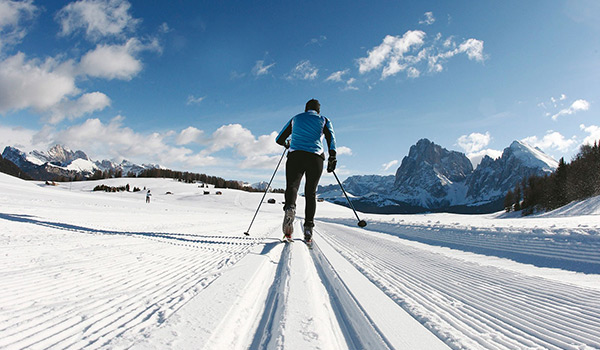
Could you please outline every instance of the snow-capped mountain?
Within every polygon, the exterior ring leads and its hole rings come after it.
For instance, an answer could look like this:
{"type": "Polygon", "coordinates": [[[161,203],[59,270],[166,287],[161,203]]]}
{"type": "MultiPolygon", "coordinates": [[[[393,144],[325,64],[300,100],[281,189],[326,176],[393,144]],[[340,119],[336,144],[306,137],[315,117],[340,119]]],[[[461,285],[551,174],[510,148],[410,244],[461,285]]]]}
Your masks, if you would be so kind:
{"type": "MultiPolygon", "coordinates": [[[[355,197],[353,201],[356,207],[364,211],[379,212],[413,213],[431,211],[478,212],[492,212],[502,209],[502,201],[507,192],[524,179],[532,175],[542,175],[550,173],[557,167],[558,163],[540,150],[520,141],[515,141],[505,149],[501,157],[495,160],[486,156],[475,170],[466,155],[460,152],[450,151],[426,139],[422,139],[409,149],[409,154],[403,160],[395,176],[381,176],[375,175],[353,176],[345,180],[343,184],[346,190],[355,197]]],[[[320,197],[336,203],[345,203],[338,185],[319,187],[318,193],[320,197]]]]}
{"type": "Polygon", "coordinates": [[[427,208],[448,206],[460,201],[460,193],[457,197],[455,192],[462,192],[462,188],[458,188],[457,184],[464,182],[473,171],[472,163],[463,153],[447,150],[426,139],[422,139],[410,148],[408,156],[404,157],[401,164],[396,173],[394,188],[395,199],[427,208]]]}
{"type": "Polygon", "coordinates": [[[521,141],[514,141],[508,148],[504,149],[502,156],[498,159],[494,160],[487,156],[483,160],[466,182],[468,190],[466,196],[468,202],[474,203],[493,200],[495,198],[504,197],[508,191],[514,188],[520,181],[533,175],[539,175],[548,174],[555,170],[559,163],[538,149],[521,141]]]}
{"type": "Polygon", "coordinates": [[[120,172],[125,175],[131,172],[137,174],[146,169],[161,167],[153,164],[147,165],[138,165],[125,160],[120,163],[116,163],[108,160],[98,161],[93,161],[81,150],[73,151],[68,148],[61,145],[55,145],[47,151],[40,151],[36,150],[26,153],[14,147],[7,146],[2,153],[3,158],[10,160],[26,173],[35,179],[42,180],[54,180],[61,177],[73,178],[80,177],[88,177],[92,175],[97,171],[107,171],[120,172]]]}

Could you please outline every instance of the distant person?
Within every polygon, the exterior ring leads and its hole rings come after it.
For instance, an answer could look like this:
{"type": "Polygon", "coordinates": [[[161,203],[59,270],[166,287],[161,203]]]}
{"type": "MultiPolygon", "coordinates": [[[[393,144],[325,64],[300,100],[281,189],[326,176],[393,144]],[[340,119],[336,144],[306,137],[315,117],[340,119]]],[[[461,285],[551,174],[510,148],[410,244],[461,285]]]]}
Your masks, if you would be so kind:
{"type": "Polygon", "coordinates": [[[150,192],[151,192],[149,188],[147,191],[146,198],[146,203],[150,203],[150,197],[152,196],[150,192]]]}
{"type": "Polygon", "coordinates": [[[289,149],[286,165],[286,188],[285,193],[284,218],[282,228],[286,240],[291,240],[296,210],[296,201],[300,183],[304,175],[306,175],[305,188],[305,207],[304,238],[307,243],[311,243],[312,239],[316,206],[316,189],[322,173],[325,156],[322,139],[324,135],[327,142],[328,161],[327,172],[334,172],[336,165],[336,146],[334,132],[331,121],[320,114],[320,104],[318,100],[312,99],[306,103],[305,112],[294,116],[284,127],[276,139],[277,143],[289,149]],[[287,140],[291,135],[291,141],[287,140]]]}

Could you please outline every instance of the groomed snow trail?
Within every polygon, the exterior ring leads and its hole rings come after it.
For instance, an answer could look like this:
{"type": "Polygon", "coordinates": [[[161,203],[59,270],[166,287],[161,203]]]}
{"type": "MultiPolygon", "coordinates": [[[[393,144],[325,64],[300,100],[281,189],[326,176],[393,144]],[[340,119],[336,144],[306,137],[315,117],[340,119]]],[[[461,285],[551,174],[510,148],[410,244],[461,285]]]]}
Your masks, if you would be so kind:
{"type": "Polygon", "coordinates": [[[320,224],[319,235],[395,301],[454,348],[519,349],[529,348],[566,349],[600,348],[600,290],[588,289],[547,279],[525,275],[494,267],[475,264],[428,250],[425,244],[420,248],[401,239],[335,224],[320,224]]]}
{"type": "MultiPolygon", "coordinates": [[[[22,181],[0,173],[0,303],[0,349],[414,349],[585,349],[600,348],[600,275],[578,273],[565,269],[545,269],[491,256],[455,250],[349,226],[318,222],[313,251],[300,241],[286,244],[279,242],[282,212],[279,205],[263,205],[249,237],[242,236],[262,194],[223,190],[221,195],[203,195],[204,188],[167,179],[109,179],[100,183],[152,187],[152,204],[145,204],[143,193],[97,193],[90,191],[98,182],[91,181],[53,186],[22,181]]],[[[550,234],[573,227],[583,227],[569,242],[580,253],[599,236],[600,223],[590,218],[562,221],[537,222],[513,220],[516,239],[529,240],[527,235],[519,236],[519,224],[527,234],[535,224],[550,234]],[[589,233],[588,241],[579,239],[589,233]],[[586,232],[582,225],[592,225],[586,232]]],[[[437,225],[441,236],[449,239],[474,238],[470,229],[463,234],[450,220],[463,220],[467,226],[486,229],[489,218],[455,216],[437,225]]],[[[382,227],[396,233],[408,224],[425,228],[430,217],[407,216],[408,223],[398,223],[396,217],[379,218],[382,225],[369,221],[369,229],[382,227]]],[[[347,221],[348,209],[322,202],[319,208],[326,221],[347,221]]],[[[557,249],[555,261],[567,267],[576,255],[557,249]]],[[[550,257],[555,253],[543,245],[528,247],[550,257]]],[[[505,233],[500,228],[497,235],[477,231],[494,239],[505,233]]],[[[505,225],[505,221],[491,220],[495,224],[505,225]]],[[[301,232],[301,223],[297,221],[296,232],[301,232]]],[[[281,202],[283,195],[273,194],[281,202]]]]}
{"type": "Polygon", "coordinates": [[[234,263],[245,254],[255,241],[228,237],[185,234],[119,232],[95,229],[50,221],[28,216],[1,214],[0,219],[15,222],[14,230],[27,230],[26,241],[32,250],[26,251],[7,251],[0,258],[11,263],[2,263],[0,294],[0,334],[0,348],[92,348],[101,347],[128,331],[137,332],[166,319],[218,276],[218,271],[234,263]],[[38,227],[51,228],[36,235],[38,227]],[[85,234],[94,234],[94,239],[86,239],[85,234]],[[51,261],[61,262],[54,265],[51,261]]]}

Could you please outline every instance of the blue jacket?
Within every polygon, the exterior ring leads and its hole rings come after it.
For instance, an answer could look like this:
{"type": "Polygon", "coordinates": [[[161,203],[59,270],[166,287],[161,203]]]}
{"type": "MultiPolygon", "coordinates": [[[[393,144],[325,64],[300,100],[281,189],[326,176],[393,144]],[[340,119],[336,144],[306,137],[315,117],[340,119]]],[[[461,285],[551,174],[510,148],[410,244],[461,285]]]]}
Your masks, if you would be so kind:
{"type": "Polygon", "coordinates": [[[331,121],[327,118],[320,115],[314,110],[311,110],[294,116],[284,127],[276,138],[277,143],[284,146],[287,139],[291,134],[290,152],[297,151],[303,151],[318,154],[325,158],[322,137],[324,135],[328,145],[328,150],[329,156],[336,157],[336,150],[335,137],[331,121]]]}

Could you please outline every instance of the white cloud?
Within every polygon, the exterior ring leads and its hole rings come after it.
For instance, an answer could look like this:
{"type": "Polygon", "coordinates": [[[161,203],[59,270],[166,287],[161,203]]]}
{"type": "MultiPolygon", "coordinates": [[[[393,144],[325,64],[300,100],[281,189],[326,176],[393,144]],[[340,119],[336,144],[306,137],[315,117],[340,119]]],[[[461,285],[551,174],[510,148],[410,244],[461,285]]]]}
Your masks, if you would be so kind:
{"type": "Polygon", "coordinates": [[[252,74],[256,76],[259,76],[268,74],[270,69],[274,66],[275,66],[275,63],[270,64],[265,66],[265,61],[263,60],[258,60],[252,70],[252,74]]]}
{"type": "Polygon", "coordinates": [[[587,126],[583,124],[581,124],[579,128],[589,134],[584,140],[582,144],[592,145],[596,143],[600,142],[600,126],[593,125],[587,126]]]}
{"type": "Polygon", "coordinates": [[[490,143],[491,139],[489,132],[484,133],[486,134],[476,133],[472,133],[468,135],[463,135],[458,138],[457,142],[460,147],[464,149],[466,153],[472,153],[481,151],[484,148],[490,143]]]}
{"type": "Polygon", "coordinates": [[[353,85],[356,81],[356,79],[355,78],[351,78],[346,81],[346,87],[345,85],[344,90],[358,90],[358,88],[353,85]]]}
{"type": "Polygon", "coordinates": [[[375,70],[382,69],[381,80],[405,70],[408,78],[418,78],[423,70],[418,67],[426,62],[429,73],[438,73],[444,70],[443,64],[451,58],[459,54],[466,54],[469,59],[482,62],[488,57],[483,53],[484,45],[483,41],[471,38],[456,46],[452,37],[442,41],[441,33],[426,43],[426,32],[417,30],[406,32],[402,37],[387,35],[381,44],[369,51],[367,57],[357,59],[359,66],[359,72],[363,74],[375,70]]]}
{"type": "Polygon", "coordinates": [[[341,146],[336,148],[337,150],[337,155],[352,155],[352,151],[349,147],[343,146],[341,146]]]}
{"type": "Polygon", "coordinates": [[[78,93],[75,83],[74,77],[61,71],[60,66],[54,59],[48,59],[42,62],[35,60],[26,61],[24,53],[18,53],[0,62],[0,114],[4,114],[10,111],[24,109],[32,107],[40,111],[44,111],[56,105],[66,97],[78,93]]]}
{"type": "Polygon", "coordinates": [[[131,5],[127,0],[81,0],[69,4],[59,11],[55,17],[61,26],[61,30],[60,35],[66,36],[74,33],[80,30],[84,30],[87,38],[90,40],[95,41],[105,37],[114,36],[119,37],[124,35],[126,31],[132,31],[139,22],[139,20],[133,18],[129,13],[131,5]]]}
{"type": "Polygon", "coordinates": [[[480,62],[485,60],[485,57],[483,53],[484,44],[483,41],[471,38],[460,44],[458,50],[459,53],[466,53],[469,59],[472,60],[480,61],[480,62]]]}
{"type": "Polygon", "coordinates": [[[102,110],[109,106],[111,102],[108,96],[100,92],[85,93],[76,100],[64,100],[52,108],[51,115],[49,122],[53,124],[57,123],[66,118],[71,119],[71,120],[93,112],[102,110]]]}
{"type": "Polygon", "coordinates": [[[410,78],[418,78],[420,75],[420,71],[414,67],[409,67],[407,71],[407,76],[410,78]]]}
{"type": "Polygon", "coordinates": [[[372,70],[379,68],[387,62],[383,69],[382,78],[392,75],[407,68],[404,55],[412,49],[421,47],[424,44],[425,32],[416,30],[418,31],[407,31],[402,37],[387,35],[381,44],[368,52],[368,57],[358,58],[359,68],[359,72],[363,74],[372,70]]]}
{"type": "Polygon", "coordinates": [[[348,73],[350,71],[347,69],[342,71],[337,71],[331,74],[329,77],[324,80],[326,81],[341,82],[343,81],[342,77],[348,73]]]}
{"type": "Polygon", "coordinates": [[[97,118],[89,119],[82,123],[57,132],[53,136],[53,140],[57,143],[65,144],[72,148],[85,150],[96,157],[118,159],[138,159],[144,162],[149,160],[163,164],[172,164],[180,162],[184,163],[190,159],[192,151],[186,148],[172,146],[167,142],[172,132],[142,134],[122,125],[123,117],[117,116],[108,123],[104,123],[97,118]]]}
{"type": "Polygon", "coordinates": [[[277,134],[275,131],[268,135],[262,135],[257,138],[253,135],[251,131],[238,124],[231,124],[222,126],[213,133],[209,142],[210,144],[209,148],[212,153],[227,148],[233,148],[238,154],[247,158],[252,156],[267,155],[281,152],[281,147],[274,142],[277,134]]]}
{"type": "Polygon", "coordinates": [[[46,141],[46,138],[40,137],[36,137],[37,131],[20,127],[13,127],[0,125],[0,152],[3,152],[4,147],[9,146],[15,147],[25,152],[29,152],[35,149],[47,149],[49,145],[46,141]]]}
{"type": "Polygon", "coordinates": [[[24,38],[28,31],[24,27],[22,22],[32,18],[36,15],[38,11],[37,7],[33,4],[33,0],[19,1],[21,2],[2,0],[0,3],[0,52],[2,52],[3,48],[9,46],[19,43],[24,38]]]}
{"type": "Polygon", "coordinates": [[[536,136],[531,136],[522,140],[525,142],[541,149],[545,151],[554,150],[558,151],[563,152],[569,151],[577,142],[575,137],[570,139],[566,139],[563,135],[558,132],[550,130],[544,137],[540,139],[536,136]]]}
{"type": "Polygon", "coordinates": [[[399,163],[399,161],[397,160],[393,160],[387,163],[382,164],[382,168],[383,172],[386,172],[393,167],[397,166],[399,163]]]}
{"type": "Polygon", "coordinates": [[[491,149],[484,149],[479,151],[471,153],[468,153],[467,156],[471,162],[474,168],[475,168],[481,163],[482,159],[486,156],[488,156],[493,159],[496,159],[502,156],[502,151],[491,149]]]}
{"type": "Polygon", "coordinates": [[[436,20],[432,12],[428,12],[424,13],[425,18],[419,21],[419,24],[427,25],[431,25],[436,22],[434,21],[436,20]]]}
{"type": "Polygon", "coordinates": [[[557,120],[558,117],[565,115],[571,115],[576,113],[576,112],[589,110],[591,104],[587,101],[582,99],[579,99],[575,101],[567,108],[562,109],[551,117],[553,120],[557,120]]]}
{"type": "Polygon", "coordinates": [[[457,142],[460,147],[464,149],[466,156],[470,159],[473,166],[477,167],[481,161],[486,155],[494,159],[499,158],[502,154],[502,152],[497,150],[491,149],[484,149],[490,144],[491,137],[488,131],[484,134],[478,133],[472,133],[468,135],[463,135],[458,138],[457,142]]]}
{"type": "Polygon", "coordinates": [[[187,101],[186,105],[197,104],[198,104],[202,102],[206,97],[207,96],[198,97],[192,96],[194,95],[189,95],[187,101]]]}
{"type": "Polygon", "coordinates": [[[177,145],[184,145],[192,143],[199,143],[203,141],[204,131],[191,126],[180,132],[176,139],[177,145]]]}
{"type": "Polygon", "coordinates": [[[287,77],[287,79],[291,80],[295,79],[304,80],[313,80],[317,78],[318,74],[318,69],[311,64],[309,60],[303,60],[298,63],[287,77]]]}
{"type": "Polygon", "coordinates": [[[99,45],[93,50],[86,53],[81,59],[79,70],[80,74],[107,79],[113,79],[130,80],[142,70],[142,62],[134,56],[142,51],[147,50],[161,51],[157,41],[152,41],[148,44],[144,44],[134,37],[122,45],[99,45]]]}

